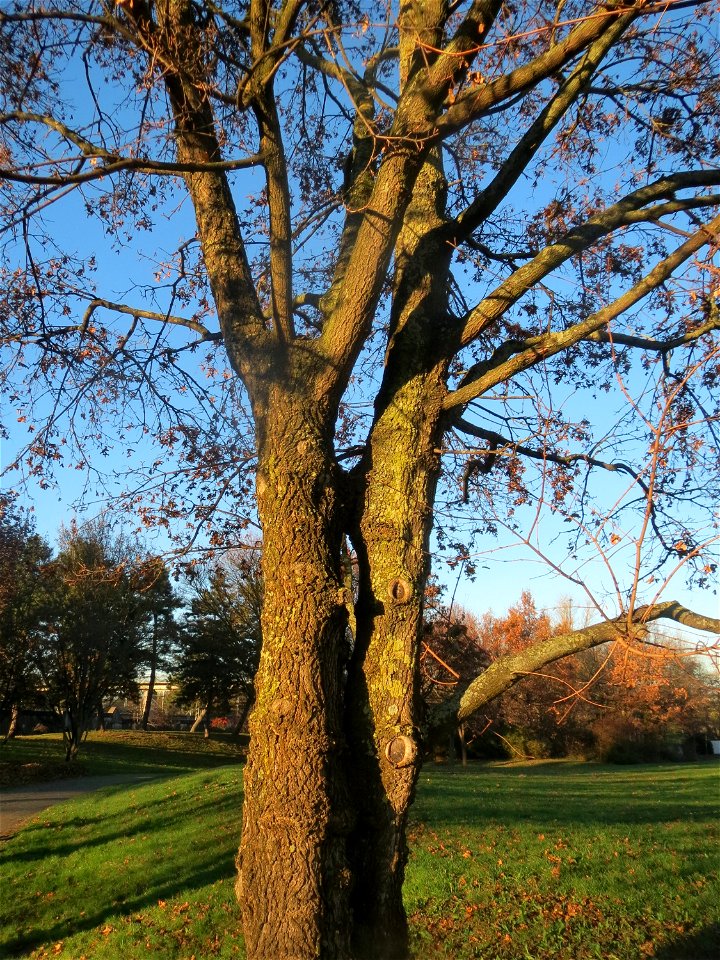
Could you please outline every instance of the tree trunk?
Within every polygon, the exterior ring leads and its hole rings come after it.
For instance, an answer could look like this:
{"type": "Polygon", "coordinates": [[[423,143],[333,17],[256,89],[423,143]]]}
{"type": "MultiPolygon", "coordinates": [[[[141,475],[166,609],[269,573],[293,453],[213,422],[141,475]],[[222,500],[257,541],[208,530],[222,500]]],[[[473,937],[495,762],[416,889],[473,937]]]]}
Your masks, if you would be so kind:
{"type": "Polygon", "coordinates": [[[254,694],[254,690],[251,689],[247,694],[245,703],[231,734],[231,740],[237,740],[241,733],[246,720],[254,703],[255,698],[254,694]]]}
{"type": "Polygon", "coordinates": [[[13,703],[11,709],[11,716],[9,725],[5,739],[7,740],[14,739],[16,735],[19,721],[19,704],[13,703]]]}
{"type": "Polygon", "coordinates": [[[153,625],[152,644],[150,666],[150,673],[147,692],[140,726],[142,730],[146,731],[148,726],[152,704],[156,674],[157,654],[157,614],[153,613],[153,625]]]}
{"type": "Polygon", "coordinates": [[[308,415],[308,409],[286,403],[280,394],[271,401],[264,430],[259,435],[258,504],[264,532],[263,547],[264,604],[262,620],[263,642],[256,682],[256,703],[250,720],[251,738],[245,777],[242,844],[238,858],[239,875],[236,889],[242,908],[247,955],[252,960],[345,960],[350,957],[349,873],[346,856],[350,804],[345,782],[342,720],[343,676],[348,653],[346,599],[340,562],[341,523],[338,515],[337,476],[329,438],[308,415]]]}
{"type": "Polygon", "coordinates": [[[200,714],[199,714],[191,727],[190,732],[193,733],[197,732],[202,725],[205,737],[208,738],[209,716],[211,708],[211,704],[208,702],[205,706],[200,714]]]}
{"type": "Polygon", "coordinates": [[[468,755],[467,748],[465,724],[463,723],[458,725],[457,732],[460,748],[460,754],[462,766],[467,766],[468,762],[468,755]]]}
{"type": "MultiPolygon", "coordinates": [[[[402,892],[407,857],[406,826],[421,764],[421,708],[418,686],[418,665],[423,617],[424,588],[429,570],[430,513],[439,468],[436,433],[444,391],[442,366],[427,375],[420,372],[392,390],[392,401],[379,410],[372,433],[362,515],[355,537],[361,574],[357,608],[357,639],[350,673],[351,721],[347,728],[354,748],[353,791],[360,807],[352,842],[354,874],[354,957],[358,960],[404,960],[408,953],[407,925],[402,892]]],[[[404,370],[415,367],[411,355],[404,370]]],[[[403,348],[413,354],[411,340],[403,348]]]]}
{"type": "Polygon", "coordinates": [[[347,728],[358,761],[353,770],[353,793],[360,805],[352,841],[354,877],[354,957],[358,960],[404,960],[408,951],[408,932],[402,892],[407,856],[406,827],[420,769],[422,716],[418,685],[425,585],[430,569],[429,541],[436,486],[440,465],[442,403],[446,395],[446,366],[436,341],[447,336],[442,324],[448,258],[446,247],[422,240],[429,227],[440,225],[445,183],[440,155],[432,153],[418,178],[395,251],[399,280],[393,296],[390,342],[366,458],[362,464],[363,493],[353,537],[360,564],[360,590],[356,609],[357,637],[349,681],[351,720],[347,728]]]}
{"type": "Polygon", "coordinates": [[[69,709],[65,709],[63,716],[63,742],[65,749],[65,758],[66,762],[71,762],[76,758],[80,745],[82,734],[82,729],[74,712],[69,709]]]}

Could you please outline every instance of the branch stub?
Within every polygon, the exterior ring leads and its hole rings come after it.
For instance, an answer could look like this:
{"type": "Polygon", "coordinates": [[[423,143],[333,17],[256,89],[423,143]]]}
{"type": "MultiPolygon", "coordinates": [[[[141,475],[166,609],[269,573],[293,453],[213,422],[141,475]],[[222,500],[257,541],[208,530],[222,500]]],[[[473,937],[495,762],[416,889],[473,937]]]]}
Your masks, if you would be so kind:
{"type": "Polygon", "coordinates": [[[388,742],[385,749],[385,754],[386,758],[391,765],[396,768],[401,768],[410,766],[415,762],[418,752],[417,746],[414,740],[410,737],[406,735],[398,735],[388,742]]]}
{"type": "Polygon", "coordinates": [[[404,578],[395,578],[388,584],[388,595],[392,602],[398,605],[406,603],[411,599],[412,593],[412,588],[410,583],[404,578]]]}

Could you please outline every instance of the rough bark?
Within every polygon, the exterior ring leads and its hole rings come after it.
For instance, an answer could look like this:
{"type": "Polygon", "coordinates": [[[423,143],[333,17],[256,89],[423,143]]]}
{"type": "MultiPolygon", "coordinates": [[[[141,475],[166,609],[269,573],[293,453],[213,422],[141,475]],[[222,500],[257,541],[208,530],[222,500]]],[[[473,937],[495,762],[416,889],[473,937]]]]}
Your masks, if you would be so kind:
{"type": "Polygon", "coordinates": [[[441,292],[446,281],[444,252],[424,238],[441,219],[445,183],[439,156],[433,154],[421,173],[396,246],[398,284],[395,293],[385,379],[378,397],[366,460],[362,464],[362,500],[354,538],[360,565],[360,584],[356,615],[356,642],[349,678],[349,736],[353,742],[352,793],[359,800],[351,851],[355,878],[353,898],[354,957],[404,958],[407,954],[407,923],[401,894],[407,858],[406,826],[421,764],[421,713],[417,686],[425,585],[429,571],[429,540],[436,483],[440,467],[438,452],[446,371],[445,362],[436,360],[435,338],[444,336],[441,292]]]}
{"type": "MultiPolygon", "coordinates": [[[[470,239],[517,183],[525,167],[590,83],[606,53],[646,6],[603,5],[557,40],[496,75],[464,83],[501,7],[499,0],[476,0],[463,8],[438,0],[403,3],[398,8],[399,77],[397,107],[391,121],[375,124],[372,69],[363,81],[336,58],[321,68],[341,81],[357,108],[342,231],[330,286],[323,295],[309,294],[319,305],[317,336],[295,334],[293,311],[293,202],[282,124],[272,83],[295,46],[302,62],[318,68],[317,47],[292,35],[304,4],[251,1],[239,20],[191,0],[127,0],[97,26],[121,30],[161,73],[171,112],[180,167],[192,202],[207,275],[230,363],[249,391],[257,432],[259,513],[264,532],[263,650],[257,677],[238,884],[250,960],[404,958],[408,948],[402,889],[407,852],[405,828],[419,770],[421,717],[416,686],[432,510],[444,427],[482,393],[584,339],[602,339],[612,318],[655,288],[712,237],[706,226],[615,302],[575,324],[485,346],[457,389],[447,391],[447,370],[459,348],[473,343],[556,268],[646,214],[646,207],[700,181],[651,184],[562,233],[462,317],[449,317],[449,262],[457,243],[470,239]],[[452,222],[444,210],[445,181],[437,142],[533,90],[548,100],[483,189],[452,222]],[[365,453],[350,479],[340,474],[331,442],[340,400],[374,324],[392,265],[394,281],[385,368],[365,453]],[[254,275],[221,153],[234,123],[216,122],[213,112],[253,116],[265,179],[269,265],[261,283],[254,275]],[[243,66],[234,95],[222,99],[212,50],[213,30],[232,27],[243,66]],[[347,639],[349,597],[342,568],[342,544],[347,533],[356,547],[360,578],[352,650],[347,639]]],[[[548,645],[521,661],[496,663],[447,709],[452,726],[533,668],[607,638],[601,631],[548,645]]],[[[67,729],[68,758],[77,747],[84,721],[67,729]]]]}
{"type": "Polygon", "coordinates": [[[349,806],[344,774],[345,752],[342,725],[343,675],[348,653],[346,600],[340,561],[341,521],[337,479],[328,432],[309,404],[300,404],[277,388],[268,399],[267,427],[260,435],[257,493],[260,517],[264,524],[263,571],[265,594],[262,622],[263,643],[256,683],[256,702],[250,722],[251,744],[245,775],[245,798],[237,891],[242,909],[247,951],[249,957],[283,960],[316,957],[338,960],[349,957],[348,901],[350,877],[345,856],[349,806]]]}

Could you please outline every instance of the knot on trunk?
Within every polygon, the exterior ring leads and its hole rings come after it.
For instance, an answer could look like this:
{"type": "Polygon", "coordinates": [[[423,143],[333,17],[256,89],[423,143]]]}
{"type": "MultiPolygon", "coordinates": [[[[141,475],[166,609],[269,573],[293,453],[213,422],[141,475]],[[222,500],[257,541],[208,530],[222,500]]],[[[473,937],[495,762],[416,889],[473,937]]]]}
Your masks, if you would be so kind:
{"type": "Polygon", "coordinates": [[[270,709],[271,715],[275,725],[280,725],[285,722],[293,711],[293,703],[288,699],[284,698],[280,698],[272,702],[270,709]]]}
{"type": "Polygon", "coordinates": [[[398,735],[388,742],[385,749],[385,754],[386,758],[391,765],[396,768],[401,768],[413,765],[418,755],[418,750],[416,742],[410,737],[406,735],[398,735]]]}
{"type": "Polygon", "coordinates": [[[388,584],[388,596],[393,603],[399,605],[406,603],[412,598],[412,586],[405,578],[395,578],[388,584]]]}

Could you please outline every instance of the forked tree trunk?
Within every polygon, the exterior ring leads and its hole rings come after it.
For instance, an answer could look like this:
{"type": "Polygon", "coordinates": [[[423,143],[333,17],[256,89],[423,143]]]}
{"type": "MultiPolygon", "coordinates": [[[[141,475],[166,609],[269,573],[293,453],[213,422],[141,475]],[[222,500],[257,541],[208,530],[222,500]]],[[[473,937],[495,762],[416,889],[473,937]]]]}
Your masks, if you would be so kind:
{"type": "Polygon", "coordinates": [[[197,717],[190,729],[190,733],[196,733],[202,726],[205,738],[209,738],[210,716],[212,707],[212,703],[210,700],[205,706],[202,711],[197,717]]]}

